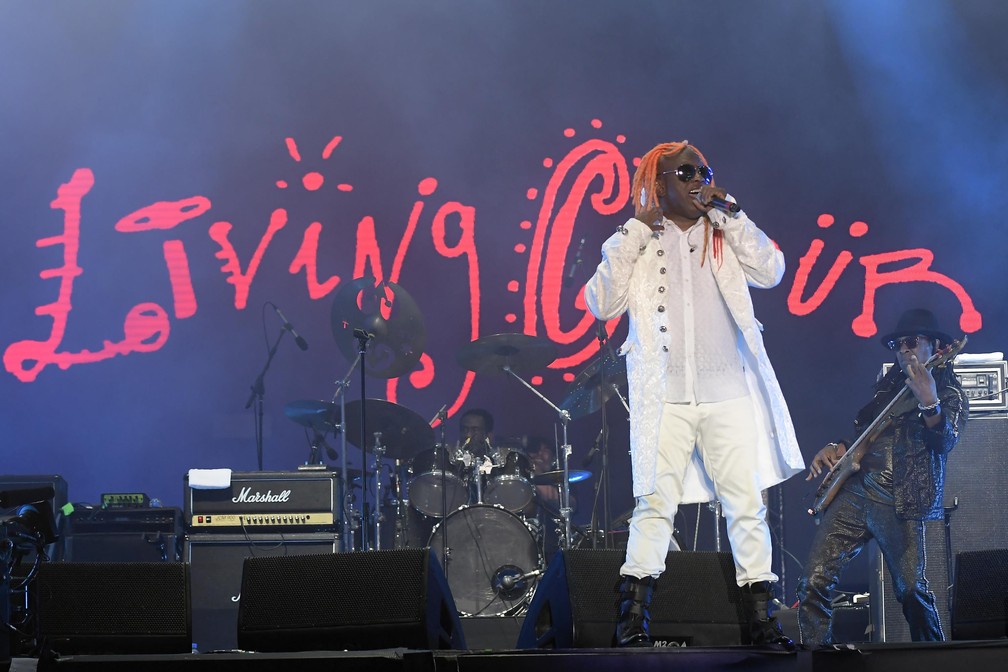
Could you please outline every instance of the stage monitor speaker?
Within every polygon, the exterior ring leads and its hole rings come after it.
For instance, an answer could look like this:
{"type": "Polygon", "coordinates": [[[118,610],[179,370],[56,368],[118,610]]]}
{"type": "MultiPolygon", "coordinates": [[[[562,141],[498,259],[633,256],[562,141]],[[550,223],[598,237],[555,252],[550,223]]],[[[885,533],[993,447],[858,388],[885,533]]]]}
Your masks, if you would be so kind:
{"type": "Polygon", "coordinates": [[[191,651],[190,586],[188,567],[183,563],[63,563],[42,563],[36,579],[35,602],[42,649],[64,655],[73,654],[187,653],[191,651]]]}
{"type": "Polygon", "coordinates": [[[1008,636],[1008,549],[998,549],[957,553],[952,620],[952,638],[956,640],[971,639],[999,639],[1008,636]]]}
{"type": "Polygon", "coordinates": [[[300,555],[339,552],[339,541],[334,533],[289,533],[287,534],[211,535],[193,534],[185,539],[182,559],[190,564],[192,583],[192,600],[193,646],[202,652],[237,649],[237,621],[241,590],[243,565],[246,558],[300,555]]]}
{"type": "Polygon", "coordinates": [[[465,644],[457,610],[444,574],[432,551],[427,548],[417,548],[292,557],[250,557],[245,561],[238,621],[238,644],[243,649],[261,651],[376,649],[399,647],[422,649],[465,649],[465,644]]]}
{"type": "MultiPolygon", "coordinates": [[[[949,576],[949,564],[958,553],[1004,547],[1008,534],[1008,516],[994,515],[990,513],[1008,510],[1008,493],[1003,486],[1008,479],[1008,416],[999,415],[974,415],[968,420],[958,443],[948,456],[944,494],[944,505],[949,511],[949,535],[951,548],[947,550],[945,524],[944,520],[926,521],[925,526],[926,554],[926,574],[930,589],[936,597],[936,604],[946,639],[951,634],[949,629],[952,599],[949,576]]],[[[873,642],[908,642],[912,639],[901,607],[892,590],[888,569],[875,543],[869,549],[873,642]]]]}
{"type": "MultiPolygon", "coordinates": [[[[516,645],[519,649],[536,648],[558,649],[573,648],[601,648],[611,646],[616,621],[617,587],[625,554],[622,550],[572,550],[558,552],[551,562],[533,597],[516,645]]],[[[670,552],[666,559],[666,569],[659,579],[651,606],[650,633],[655,646],[728,646],[748,643],[740,591],[736,583],[734,562],[730,553],[700,552],[670,552]]]]}

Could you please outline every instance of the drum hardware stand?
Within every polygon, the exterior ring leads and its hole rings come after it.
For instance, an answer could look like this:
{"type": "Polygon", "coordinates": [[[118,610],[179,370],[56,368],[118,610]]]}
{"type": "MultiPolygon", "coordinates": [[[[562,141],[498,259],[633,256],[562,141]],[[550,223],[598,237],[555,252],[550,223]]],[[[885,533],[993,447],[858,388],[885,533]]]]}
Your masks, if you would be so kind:
{"type": "Polygon", "coordinates": [[[269,349],[266,361],[262,369],[251,386],[251,392],[244,408],[247,410],[255,404],[254,414],[255,418],[255,435],[258,470],[263,471],[263,412],[265,390],[264,383],[265,376],[277,351],[279,344],[288,329],[282,328],[280,334],[269,349]]]}
{"type": "MultiPolygon", "coordinates": [[[[382,459],[385,453],[385,448],[381,442],[382,432],[377,431],[373,433],[375,440],[373,451],[375,455],[375,506],[373,512],[374,537],[373,550],[381,550],[381,528],[384,515],[382,511],[383,494],[382,481],[382,459]]],[[[361,477],[365,479],[364,483],[366,486],[366,471],[361,477]]],[[[369,550],[366,546],[364,550],[369,550]]]]}
{"type": "Polygon", "coordinates": [[[708,509],[713,512],[715,547],[715,552],[721,552],[720,520],[723,515],[721,503],[719,499],[716,499],[708,503],[708,509]]]}
{"type": "Polygon", "coordinates": [[[374,334],[359,328],[355,328],[352,333],[358,342],[358,361],[360,365],[361,402],[361,431],[362,479],[360,520],[361,540],[361,550],[368,550],[369,544],[366,515],[367,503],[366,470],[367,465],[366,418],[366,361],[365,356],[369,342],[374,338],[374,334]]]}
{"type": "Polygon", "coordinates": [[[404,480],[403,475],[407,465],[400,459],[395,457],[394,464],[392,491],[395,499],[395,531],[393,547],[397,549],[408,547],[408,524],[405,509],[408,505],[405,495],[403,484],[404,480]]]}
{"type": "MultiPolygon", "coordinates": [[[[341,473],[341,515],[342,551],[347,552],[355,550],[353,536],[354,524],[357,514],[354,508],[351,495],[350,482],[348,477],[346,424],[345,419],[345,392],[349,386],[351,377],[358,364],[363,362],[363,348],[357,356],[344,377],[336,383],[337,388],[331,401],[333,404],[339,397],[340,409],[340,423],[335,426],[341,436],[340,465],[341,473]]],[[[362,465],[362,478],[365,470],[366,461],[362,465]]]]}
{"type": "MultiPolygon", "coordinates": [[[[439,432],[440,436],[440,441],[439,446],[434,449],[436,450],[440,449],[440,462],[441,472],[440,477],[442,489],[441,498],[443,519],[447,519],[447,482],[446,477],[448,462],[448,452],[445,434],[445,427],[447,419],[447,404],[443,404],[433,420],[435,421],[440,420],[439,432]]],[[[444,561],[442,569],[447,581],[448,569],[448,555],[449,551],[447,526],[445,526],[442,543],[442,557],[444,561]]]]}
{"type": "Polygon", "coordinates": [[[512,370],[510,366],[506,365],[501,367],[502,371],[512,376],[537,396],[557,413],[561,423],[564,441],[558,458],[561,462],[560,466],[563,472],[563,480],[561,486],[561,506],[560,511],[564,527],[563,537],[561,546],[565,551],[570,549],[572,531],[571,526],[571,516],[572,510],[570,506],[569,459],[572,449],[568,441],[568,423],[570,419],[570,413],[566,410],[560,408],[542,394],[512,370]]]}

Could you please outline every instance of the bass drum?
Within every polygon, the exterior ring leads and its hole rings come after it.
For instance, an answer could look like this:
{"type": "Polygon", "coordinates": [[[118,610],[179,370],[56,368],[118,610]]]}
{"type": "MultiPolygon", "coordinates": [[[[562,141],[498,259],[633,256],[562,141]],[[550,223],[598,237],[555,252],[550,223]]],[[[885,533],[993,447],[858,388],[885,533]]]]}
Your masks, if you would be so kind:
{"type": "Polygon", "coordinates": [[[465,477],[464,465],[456,460],[450,452],[443,455],[444,447],[439,446],[422,452],[416,455],[411,462],[409,468],[408,498],[411,505],[426,516],[440,518],[444,515],[442,494],[447,500],[446,510],[450,512],[469,502],[469,487],[465,477]],[[444,462],[446,469],[442,472],[442,457],[446,458],[444,462]]]}
{"type": "Polygon", "coordinates": [[[542,568],[542,559],[532,532],[522,519],[499,506],[476,505],[461,508],[448,516],[435,527],[428,543],[441,562],[458,611],[463,616],[485,616],[516,615],[526,607],[535,587],[535,578],[515,580],[522,575],[542,568]],[[446,536],[449,557],[444,557],[446,536]]]}

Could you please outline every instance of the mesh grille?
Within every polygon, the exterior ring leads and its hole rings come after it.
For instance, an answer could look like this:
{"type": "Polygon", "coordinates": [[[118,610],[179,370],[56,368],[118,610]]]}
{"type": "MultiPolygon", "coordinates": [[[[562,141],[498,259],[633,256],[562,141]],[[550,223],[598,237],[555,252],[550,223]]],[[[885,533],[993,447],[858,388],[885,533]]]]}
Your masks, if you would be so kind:
{"type": "Polygon", "coordinates": [[[333,627],[372,623],[419,622],[423,614],[422,596],[425,592],[428,551],[424,549],[398,549],[355,553],[247,558],[245,563],[240,611],[241,622],[246,629],[269,628],[282,624],[286,628],[333,627]]]}
{"type": "Polygon", "coordinates": [[[180,563],[47,563],[40,567],[36,588],[41,631],[50,636],[90,636],[186,633],[188,628],[188,598],[185,566],[180,563]]]}

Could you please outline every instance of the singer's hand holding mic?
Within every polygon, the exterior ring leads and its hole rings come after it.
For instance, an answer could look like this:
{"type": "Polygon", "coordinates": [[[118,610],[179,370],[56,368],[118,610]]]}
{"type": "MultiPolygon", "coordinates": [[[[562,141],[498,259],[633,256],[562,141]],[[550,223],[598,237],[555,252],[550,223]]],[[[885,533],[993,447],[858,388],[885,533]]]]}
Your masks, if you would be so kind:
{"type": "Polygon", "coordinates": [[[714,208],[730,214],[736,213],[740,211],[738,204],[728,200],[726,191],[713,185],[705,184],[690,192],[694,199],[701,205],[708,208],[714,208]]]}

